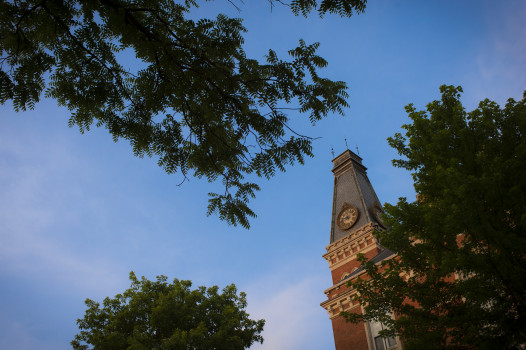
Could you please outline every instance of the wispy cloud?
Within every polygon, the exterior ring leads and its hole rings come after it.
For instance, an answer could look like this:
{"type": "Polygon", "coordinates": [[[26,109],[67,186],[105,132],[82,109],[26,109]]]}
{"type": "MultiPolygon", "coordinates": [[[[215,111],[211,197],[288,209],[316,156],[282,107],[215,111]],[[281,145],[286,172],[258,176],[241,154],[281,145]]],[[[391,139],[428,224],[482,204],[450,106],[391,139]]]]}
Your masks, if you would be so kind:
{"type": "Polygon", "coordinates": [[[64,287],[86,291],[98,292],[98,288],[113,289],[127,276],[115,276],[109,267],[116,262],[88,255],[77,247],[70,246],[72,242],[64,239],[64,232],[54,232],[58,222],[65,221],[72,216],[82,216],[78,212],[82,207],[72,208],[67,206],[69,196],[82,196],[82,190],[73,183],[66,184],[52,176],[70,169],[83,167],[66,149],[48,144],[44,149],[38,146],[38,139],[19,141],[12,139],[6,140],[6,135],[2,135],[4,139],[0,146],[0,164],[3,170],[0,174],[0,268],[1,274],[16,275],[25,275],[29,278],[41,278],[53,283],[57,283],[64,287]]]}
{"type": "Polygon", "coordinates": [[[273,271],[247,289],[249,303],[248,310],[252,318],[262,318],[266,320],[264,334],[264,344],[254,344],[250,349],[282,349],[293,350],[326,349],[333,347],[331,323],[327,314],[319,305],[324,299],[323,289],[328,282],[329,270],[326,271],[326,275],[314,274],[308,274],[307,269],[302,270],[298,263],[291,262],[289,267],[281,271],[273,271]],[[298,269],[290,268],[293,266],[298,269]]]}

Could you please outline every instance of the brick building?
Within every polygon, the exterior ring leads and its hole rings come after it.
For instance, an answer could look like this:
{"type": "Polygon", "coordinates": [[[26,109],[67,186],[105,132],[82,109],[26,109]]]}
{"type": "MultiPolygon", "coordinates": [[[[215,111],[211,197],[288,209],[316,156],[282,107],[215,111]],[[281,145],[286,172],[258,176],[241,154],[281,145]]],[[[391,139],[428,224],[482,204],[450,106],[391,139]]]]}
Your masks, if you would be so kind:
{"type": "Polygon", "coordinates": [[[376,262],[393,257],[394,253],[380,246],[375,237],[375,232],[383,229],[381,218],[382,207],[369,180],[361,158],[349,150],[348,149],[333,160],[334,187],[330,239],[330,243],[326,248],[327,252],[323,256],[328,262],[331,271],[333,286],[324,291],[328,299],[320,305],[326,309],[332,322],[336,350],[401,350],[399,339],[389,338],[385,339],[378,336],[378,332],[383,328],[379,322],[374,322],[355,324],[348,323],[339,315],[340,311],[362,313],[361,305],[351,299],[356,292],[346,286],[347,282],[363,273],[357,258],[357,254],[361,253],[376,262]]]}

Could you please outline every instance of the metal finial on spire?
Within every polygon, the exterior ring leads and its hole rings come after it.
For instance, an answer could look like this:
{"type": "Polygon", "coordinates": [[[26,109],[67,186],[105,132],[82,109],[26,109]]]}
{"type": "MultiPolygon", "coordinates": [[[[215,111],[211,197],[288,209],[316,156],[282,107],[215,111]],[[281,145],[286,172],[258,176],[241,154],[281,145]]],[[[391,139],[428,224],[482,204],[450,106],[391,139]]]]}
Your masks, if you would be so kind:
{"type": "Polygon", "coordinates": [[[346,138],[344,138],[347,150],[348,148],[349,150],[346,138]]]}
{"type": "Polygon", "coordinates": [[[334,160],[334,150],[332,146],[331,145],[331,151],[332,157],[334,160]]]}
{"type": "Polygon", "coordinates": [[[358,146],[356,146],[357,154],[358,155],[359,155],[359,151],[358,146]]]}

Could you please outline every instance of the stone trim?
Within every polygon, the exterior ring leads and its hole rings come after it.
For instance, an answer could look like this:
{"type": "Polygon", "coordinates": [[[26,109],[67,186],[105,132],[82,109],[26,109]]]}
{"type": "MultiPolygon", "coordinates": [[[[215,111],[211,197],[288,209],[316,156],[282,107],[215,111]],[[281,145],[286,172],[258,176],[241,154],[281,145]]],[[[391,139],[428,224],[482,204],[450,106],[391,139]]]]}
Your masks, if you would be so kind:
{"type": "MultiPolygon", "coordinates": [[[[331,271],[336,269],[354,260],[355,262],[357,259],[357,254],[365,254],[374,249],[378,247],[373,236],[370,240],[372,240],[371,244],[367,244],[369,239],[360,240],[354,247],[357,249],[355,252],[351,252],[346,255],[342,255],[342,254],[334,256],[334,262],[329,261],[329,266],[331,271]],[[360,247],[362,244],[363,248],[360,247]]],[[[351,273],[352,275],[352,270],[351,273]]]]}
{"type": "MultiPolygon", "coordinates": [[[[341,289],[342,287],[346,285],[346,283],[350,281],[349,279],[345,279],[340,281],[332,286],[324,290],[324,293],[328,298],[332,291],[341,289]]],[[[366,272],[367,271],[363,270],[353,276],[351,280],[354,280],[360,276],[366,273],[366,272]]],[[[397,257],[397,255],[394,255],[390,257],[381,261],[377,262],[376,265],[378,265],[383,261],[391,260],[392,259],[397,257]]],[[[405,275],[405,272],[403,272],[399,275],[401,276],[405,275]]]]}
{"type": "Polygon", "coordinates": [[[321,303],[320,305],[326,310],[329,315],[330,319],[332,319],[339,316],[339,313],[343,311],[348,311],[360,307],[359,302],[352,300],[354,296],[357,292],[353,290],[350,290],[334,298],[321,303]]]}
{"type": "Polygon", "coordinates": [[[348,277],[348,275],[349,277],[351,273],[349,272],[345,272],[341,275],[340,280],[341,281],[348,277]]]}
{"type": "Polygon", "coordinates": [[[321,256],[327,260],[327,261],[331,270],[341,266],[350,260],[356,259],[356,254],[361,253],[365,253],[369,251],[374,247],[377,247],[377,242],[374,236],[374,228],[371,223],[363,227],[366,229],[359,229],[352,234],[343,238],[327,247],[328,252],[321,256]]]}
{"type": "Polygon", "coordinates": [[[358,165],[366,170],[365,166],[363,166],[361,157],[351,151],[347,149],[342,153],[340,155],[333,159],[333,172],[336,172],[338,168],[339,167],[347,162],[349,163],[353,163],[357,165],[358,165]]]}
{"type": "Polygon", "coordinates": [[[379,225],[370,222],[356,230],[351,232],[350,234],[328,245],[326,248],[327,253],[329,253],[343,245],[357,238],[368,231],[374,231],[372,230],[380,231],[379,226],[379,225]]]}
{"type": "Polygon", "coordinates": [[[337,179],[339,177],[346,172],[353,168],[353,166],[351,162],[349,162],[340,166],[339,166],[333,170],[334,174],[334,175],[337,179]]]}

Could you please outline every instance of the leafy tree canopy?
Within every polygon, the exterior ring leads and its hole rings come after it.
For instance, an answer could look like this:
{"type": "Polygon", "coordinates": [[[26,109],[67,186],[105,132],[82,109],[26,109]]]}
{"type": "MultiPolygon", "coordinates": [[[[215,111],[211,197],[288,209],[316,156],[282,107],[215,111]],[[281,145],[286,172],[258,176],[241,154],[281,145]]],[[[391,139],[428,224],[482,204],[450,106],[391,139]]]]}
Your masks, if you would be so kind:
{"type": "MultiPolygon", "coordinates": [[[[290,59],[285,60],[269,49],[264,62],[248,57],[243,48],[245,29],[240,18],[231,18],[221,14],[216,18],[188,19],[189,13],[203,1],[141,0],[99,0],[95,1],[35,0],[17,1],[0,0],[0,104],[11,100],[16,111],[35,108],[43,92],[71,111],[70,125],[77,125],[83,133],[93,125],[106,128],[115,140],[125,139],[130,142],[135,156],[157,156],[159,165],[168,173],[181,173],[184,179],[191,175],[211,181],[221,179],[225,189],[224,193],[209,193],[208,214],[216,213],[230,224],[249,227],[249,218],[256,216],[247,203],[259,189],[258,185],[245,179],[249,174],[267,178],[312,154],[310,138],[296,133],[289,125],[291,115],[306,114],[313,124],[330,113],[342,113],[346,106],[347,88],[344,82],[325,79],[317,72],[328,63],[315,53],[319,43],[309,44],[300,39],[299,46],[289,51],[290,59]],[[137,60],[130,65],[126,58],[134,54],[137,60]]],[[[292,0],[289,4],[276,0],[269,0],[270,4],[288,6],[294,14],[306,16],[314,10],[321,16],[327,13],[349,16],[364,11],[366,0],[292,0]]]]}
{"type": "Polygon", "coordinates": [[[345,315],[352,321],[379,319],[390,328],[384,335],[398,334],[404,342],[404,349],[518,349],[526,343],[526,217],[526,91],[521,101],[509,100],[503,108],[488,100],[481,101],[478,108],[467,113],[460,102],[461,87],[441,86],[442,100],[429,103],[426,111],[417,111],[413,105],[407,105],[406,110],[412,122],[404,126],[405,136],[399,133],[388,140],[404,159],[394,160],[394,165],[412,171],[418,199],[409,203],[404,197],[395,205],[385,204],[386,218],[389,228],[378,236],[382,244],[397,253],[397,257],[380,265],[366,263],[366,270],[371,280],[356,280],[350,284],[360,293],[358,299],[365,307],[365,315],[345,315]],[[390,319],[389,312],[394,312],[395,319],[390,319]]]}
{"type": "Polygon", "coordinates": [[[156,281],[150,281],[143,277],[139,280],[132,271],[130,275],[131,287],[121,294],[116,295],[113,299],[105,298],[102,305],[90,299],[86,300],[87,309],[83,319],[78,319],[77,323],[81,331],[71,343],[75,350],[88,349],[108,350],[131,349],[182,349],[207,350],[211,349],[238,350],[248,348],[255,342],[263,342],[262,333],[265,320],[252,321],[244,310],[247,305],[245,293],[241,292],[238,296],[235,285],[229,285],[219,294],[217,285],[210,288],[202,287],[192,290],[190,281],[180,281],[175,278],[172,284],[167,283],[167,277],[159,276],[156,281]]]}

